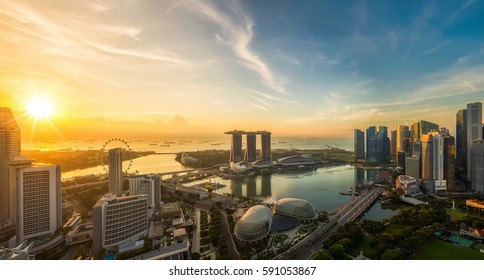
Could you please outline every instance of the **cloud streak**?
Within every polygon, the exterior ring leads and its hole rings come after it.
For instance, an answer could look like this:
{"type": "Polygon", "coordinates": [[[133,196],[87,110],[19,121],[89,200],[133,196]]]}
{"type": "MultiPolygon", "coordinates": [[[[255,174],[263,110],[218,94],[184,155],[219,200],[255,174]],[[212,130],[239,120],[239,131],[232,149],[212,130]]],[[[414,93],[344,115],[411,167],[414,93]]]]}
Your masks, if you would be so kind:
{"type": "Polygon", "coordinates": [[[210,20],[220,26],[224,35],[216,34],[216,38],[217,42],[222,43],[230,47],[234,52],[244,63],[247,67],[259,73],[262,83],[277,92],[287,95],[288,93],[285,88],[287,81],[283,78],[278,77],[270,68],[265,61],[250,49],[250,45],[253,39],[253,22],[251,18],[244,13],[243,9],[239,6],[238,2],[230,1],[230,14],[219,9],[214,3],[207,1],[185,1],[186,6],[191,11],[210,20]]]}

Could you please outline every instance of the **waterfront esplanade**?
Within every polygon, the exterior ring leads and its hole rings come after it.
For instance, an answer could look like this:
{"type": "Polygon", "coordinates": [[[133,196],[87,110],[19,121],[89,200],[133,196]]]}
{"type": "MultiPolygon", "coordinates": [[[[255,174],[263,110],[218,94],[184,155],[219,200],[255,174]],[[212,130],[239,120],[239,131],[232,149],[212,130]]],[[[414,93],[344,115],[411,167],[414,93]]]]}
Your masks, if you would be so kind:
{"type": "Polygon", "coordinates": [[[261,140],[260,159],[265,160],[272,161],[271,152],[271,132],[265,131],[245,132],[247,131],[232,130],[224,133],[232,135],[231,143],[231,147],[230,158],[229,162],[239,162],[243,160],[249,162],[253,162],[257,160],[256,149],[256,139],[257,135],[261,135],[261,140]],[[246,153],[242,154],[242,135],[246,135],[246,147],[245,152],[246,153]]]}

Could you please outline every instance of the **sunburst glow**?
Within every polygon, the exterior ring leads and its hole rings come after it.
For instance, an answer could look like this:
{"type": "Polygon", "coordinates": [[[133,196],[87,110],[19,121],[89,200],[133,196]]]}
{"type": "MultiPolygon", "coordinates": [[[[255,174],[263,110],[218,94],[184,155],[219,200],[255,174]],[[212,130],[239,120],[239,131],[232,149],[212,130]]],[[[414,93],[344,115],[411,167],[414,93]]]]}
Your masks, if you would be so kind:
{"type": "Polygon", "coordinates": [[[50,102],[49,101],[46,97],[35,97],[29,101],[27,106],[28,110],[28,112],[36,118],[43,118],[47,119],[51,116],[53,112],[53,108],[50,102]]]}

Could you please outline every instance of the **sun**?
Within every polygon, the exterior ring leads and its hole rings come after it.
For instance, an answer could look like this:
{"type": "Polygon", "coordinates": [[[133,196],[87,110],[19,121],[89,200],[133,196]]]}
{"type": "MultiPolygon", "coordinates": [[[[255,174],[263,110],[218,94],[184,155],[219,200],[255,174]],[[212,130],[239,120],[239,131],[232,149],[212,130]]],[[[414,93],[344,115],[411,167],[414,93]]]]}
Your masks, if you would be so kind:
{"type": "Polygon", "coordinates": [[[27,105],[28,112],[37,119],[38,118],[48,119],[51,116],[53,112],[53,108],[51,104],[47,98],[45,97],[35,97],[29,101],[27,105]]]}

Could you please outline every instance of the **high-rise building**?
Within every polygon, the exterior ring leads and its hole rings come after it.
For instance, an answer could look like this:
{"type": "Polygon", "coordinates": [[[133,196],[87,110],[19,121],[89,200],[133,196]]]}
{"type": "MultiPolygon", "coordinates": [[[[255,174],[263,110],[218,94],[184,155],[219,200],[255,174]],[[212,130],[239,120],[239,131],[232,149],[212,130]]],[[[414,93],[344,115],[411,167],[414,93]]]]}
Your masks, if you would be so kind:
{"type": "Polygon", "coordinates": [[[256,161],[256,134],[252,133],[248,133],[246,136],[247,141],[246,144],[246,148],[245,153],[244,160],[248,162],[252,162],[256,161]]]}
{"type": "Polygon", "coordinates": [[[455,138],[449,134],[443,136],[444,146],[444,180],[446,180],[447,186],[447,191],[455,191],[455,169],[456,171],[455,164],[455,159],[456,153],[455,138]]]}
{"type": "Polygon", "coordinates": [[[422,146],[420,140],[418,139],[414,141],[413,140],[412,145],[411,151],[412,155],[420,154],[418,155],[420,155],[422,150],[422,146]]]}
{"type": "Polygon", "coordinates": [[[438,132],[431,132],[433,135],[432,142],[432,171],[433,191],[446,191],[447,189],[446,181],[444,179],[444,143],[443,136],[438,132]]]}
{"type": "Polygon", "coordinates": [[[471,178],[471,170],[473,167],[469,165],[471,156],[471,147],[473,143],[473,140],[478,139],[482,139],[482,103],[480,102],[473,103],[467,104],[467,123],[466,128],[467,136],[466,141],[467,139],[467,161],[468,165],[467,168],[467,179],[471,178]]]}
{"type": "Polygon", "coordinates": [[[453,191],[455,188],[455,142],[454,137],[451,136],[448,129],[443,128],[440,130],[434,130],[421,136],[422,142],[422,178],[429,191],[453,191]]]}
{"type": "Polygon", "coordinates": [[[377,158],[377,150],[376,152],[377,142],[376,135],[377,131],[376,130],[376,126],[370,126],[366,131],[366,149],[367,153],[366,154],[366,158],[367,162],[373,163],[377,163],[378,159],[377,158]]]}
{"type": "Polygon", "coordinates": [[[421,176],[427,188],[430,190],[433,179],[433,151],[432,147],[433,143],[433,135],[429,134],[426,134],[421,136],[422,149],[421,159],[421,163],[422,169],[421,176]]]}
{"type": "Polygon", "coordinates": [[[470,176],[471,182],[472,190],[479,193],[484,193],[484,140],[480,139],[474,139],[471,148],[471,159],[470,164],[471,168],[471,178],[470,176]]]}
{"type": "Polygon", "coordinates": [[[121,148],[115,148],[109,150],[109,193],[119,196],[121,195],[123,188],[123,181],[122,158],[122,152],[123,152],[121,148]]]}
{"type": "Polygon", "coordinates": [[[391,131],[390,146],[390,155],[391,161],[396,162],[396,147],[397,135],[397,131],[391,131]]]}
{"type": "Polygon", "coordinates": [[[261,154],[260,156],[262,160],[267,160],[272,161],[271,146],[271,132],[263,131],[261,133],[261,154]]]}
{"type": "Polygon", "coordinates": [[[402,151],[399,151],[397,154],[397,156],[398,162],[396,163],[398,167],[402,168],[404,172],[406,169],[406,157],[411,156],[407,153],[402,151]]]}
{"type": "Polygon", "coordinates": [[[388,137],[388,131],[387,127],[383,126],[379,126],[377,134],[377,140],[376,153],[377,161],[380,163],[385,163],[390,161],[390,140],[388,137]]]}
{"type": "Polygon", "coordinates": [[[10,165],[14,158],[20,156],[21,146],[21,142],[20,129],[10,109],[6,108],[0,107],[0,228],[5,224],[10,224],[15,222],[16,216],[16,170],[10,165]]]}
{"type": "Polygon", "coordinates": [[[18,244],[27,239],[39,237],[46,235],[53,235],[57,229],[62,226],[62,204],[61,181],[61,173],[60,166],[33,166],[35,167],[23,168],[18,171],[18,196],[17,211],[18,215],[16,236],[18,244]]]}
{"type": "Polygon", "coordinates": [[[364,135],[364,131],[357,129],[355,129],[354,132],[354,145],[355,157],[355,161],[360,160],[364,160],[365,158],[364,143],[365,145],[364,135]]]}
{"type": "Polygon", "coordinates": [[[113,249],[127,243],[134,242],[141,239],[147,235],[148,225],[148,212],[147,197],[144,195],[117,197],[111,194],[107,194],[97,202],[93,208],[93,253],[96,255],[104,249],[108,250],[113,249]]]}
{"type": "Polygon", "coordinates": [[[242,132],[236,131],[232,131],[230,132],[226,132],[226,134],[231,134],[231,149],[229,162],[238,162],[242,161],[243,157],[242,156],[242,132]]]}
{"type": "Polygon", "coordinates": [[[414,155],[407,157],[405,157],[405,174],[407,175],[418,179],[421,178],[421,155],[419,154],[414,154],[414,155]]]}
{"type": "Polygon", "coordinates": [[[456,115],[456,166],[457,172],[456,176],[462,181],[467,181],[463,179],[465,179],[467,175],[466,167],[467,165],[467,110],[463,109],[458,111],[456,115]]]}
{"type": "Polygon", "coordinates": [[[419,121],[412,124],[411,129],[411,133],[410,137],[414,139],[414,140],[422,138],[421,137],[421,136],[430,132],[433,130],[438,130],[440,125],[423,120],[419,120],[419,121]]]}
{"type": "Polygon", "coordinates": [[[147,176],[134,177],[129,179],[129,195],[146,195],[147,199],[148,207],[157,209],[160,208],[161,194],[161,180],[159,176],[155,175],[145,175],[147,176]]]}
{"type": "Polygon", "coordinates": [[[398,152],[402,151],[405,152],[409,152],[407,149],[407,139],[411,137],[410,136],[409,127],[405,125],[398,125],[397,127],[397,131],[396,150],[396,154],[397,158],[396,160],[397,164],[399,162],[398,157],[398,152]]]}

